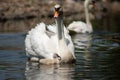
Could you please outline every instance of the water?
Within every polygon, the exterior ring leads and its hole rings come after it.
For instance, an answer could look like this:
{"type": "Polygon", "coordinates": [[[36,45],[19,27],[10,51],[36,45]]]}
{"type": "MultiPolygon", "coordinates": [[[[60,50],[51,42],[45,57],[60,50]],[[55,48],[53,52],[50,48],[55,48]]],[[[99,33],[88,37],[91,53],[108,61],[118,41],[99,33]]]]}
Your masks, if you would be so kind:
{"type": "Polygon", "coordinates": [[[116,40],[110,39],[111,37],[120,35],[117,33],[105,33],[103,32],[98,34],[98,32],[96,32],[90,35],[86,34],[81,34],[73,35],[72,38],[75,45],[75,54],[77,58],[76,63],[72,64],[51,65],[47,66],[48,65],[41,65],[37,63],[31,63],[27,62],[27,58],[25,54],[24,39],[26,34],[24,33],[1,33],[0,36],[0,80],[120,80],[120,62],[119,64],[120,60],[120,43],[116,40]]]}
{"type": "Polygon", "coordinates": [[[25,79],[24,72],[25,72],[25,68],[26,58],[24,48],[24,37],[25,37],[23,33],[17,33],[13,34],[5,33],[6,34],[2,33],[4,34],[0,34],[0,80],[23,80],[25,79]]]}

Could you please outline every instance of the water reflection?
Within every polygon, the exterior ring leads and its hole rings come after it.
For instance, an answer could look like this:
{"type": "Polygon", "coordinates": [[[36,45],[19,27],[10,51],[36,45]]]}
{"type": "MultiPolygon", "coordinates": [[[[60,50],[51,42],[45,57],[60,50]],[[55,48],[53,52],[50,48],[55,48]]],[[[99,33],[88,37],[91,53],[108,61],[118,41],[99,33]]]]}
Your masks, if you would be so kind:
{"type": "Polygon", "coordinates": [[[97,73],[93,72],[93,68],[96,67],[91,63],[95,61],[93,60],[92,55],[90,50],[92,43],[91,42],[92,38],[92,34],[77,34],[73,36],[72,36],[74,44],[75,44],[75,52],[77,59],[76,65],[75,68],[75,74],[74,79],[77,80],[94,80],[90,77],[95,76],[93,75],[97,73]]]}
{"type": "Polygon", "coordinates": [[[75,54],[77,58],[76,63],[72,64],[51,65],[41,65],[37,63],[32,63],[26,62],[27,57],[26,57],[24,49],[24,43],[25,33],[2,33],[4,34],[0,34],[0,80],[44,80],[120,80],[120,67],[119,69],[120,63],[120,44],[116,41],[110,39],[107,37],[119,36],[119,35],[111,33],[112,34],[105,34],[101,33],[97,34],[77,34],[72,36],[73,41],[75,45],[75,54]]]}
{"type": "Polygon", "coordinates": [[[74,34],[76,35],[72,35],[72,39],[74,43],[76,48],[78,47],[79,48],[84,49],[88,49],[90,47],[92,38],[92,34],[74,34]]]}
{"type": "Polygon", "coordinates": [[[26,74],[25,72],[26,78],[28,80],[41,80],[39,79],[46,80],[72,80],[74,69],[73,65],[74,66],[73,64],[56,65],[58,64],[54,65],[40,65],[37,63],[31,63],[27,62],[26,67],[26,74]]]}
{"type": "Polygon", "coordinates": [[[75,53],[77,58],[77,62],[76,63],[74,77],[72,77],[76,80],[118,80],[120,79],[118,75],[120,74],[120,68],[116,68],[120,65],[119,62],[120,54],[117,54],[120,52],[118,51],[120,46],[118,45],[120,44],[110,41],[106,40],[108,39],[103,39],[102,36],[95,35],[91,36],[93,35],[83,34],[78,34],[73,36],[73,41],[75,45],[75,53]]]}
{"type": "Polygon", "coordinates": [[[120,47],[116,47],[116,48],[109,50],[111,51],[106,52],[106,54],[109,54],[107,58],[105,59],[107,68],[106,67],[106,71],[107,71],[105,75],[106,75],[105,79],[103,80],[120,80],[120,66],[119,68],[120,64],[119,62],[120,62],[119,58],[120,60],[120,47]]]}
{"type": "Polygon", "coordinates": [[[90,53],[89,55],[90,50],[89,52],[91,46],[92,34],[76,34],[72,36],[73,41],[75,46],[75,52],[77,57],[80,56],[76,54],[79,53],[80,53],[80,52],[85,54],[83,57],[87,60],[89,60],[90,53]]]}

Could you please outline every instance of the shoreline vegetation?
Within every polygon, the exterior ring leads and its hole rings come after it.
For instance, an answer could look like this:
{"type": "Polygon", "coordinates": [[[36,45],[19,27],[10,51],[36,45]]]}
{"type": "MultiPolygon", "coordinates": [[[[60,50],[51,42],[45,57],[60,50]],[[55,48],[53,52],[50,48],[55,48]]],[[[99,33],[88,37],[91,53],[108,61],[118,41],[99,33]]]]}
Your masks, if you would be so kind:
{"type": "MultiPolygon", "coordinates": [[[[4,32],[6,31],[10,32],[15,31],[17,32],[18,31],[26,32],[27,31],[33,27],[38,23],[42,21],[46,23],[46,24],[50,24],[54,22],[53,15],[54,8],[53,10],[53,8],[54,4],[59,3],[58,1],[54,0],[0,0],[0,32],[4,32]]],[[[120,19],[117,17],[120,16],[120,2],[116,1],[112,1],[108,0],[109,1],[104,2],[100,0],[98,0],[96,3],[96,7],[93,11],[93,9],[90,9],[90,16],[92,20],[94,27],[99,29],[101,26],[98,25],[106,26],[105,29],[105,30],[109,30],[110,26],[118,26],[119,28],[120,23],[119,24],[120,19]]],[[[83,2],[85,1],[81,0],[63,0],[63,5],[62,3],[64,14],[64,20],[66,25],[67,25],[74,20],[80,20],[85,21],[84,9],[83,2]]],[[[118,29],[118,28],[116,29],[117,31],[118,29]]]]}

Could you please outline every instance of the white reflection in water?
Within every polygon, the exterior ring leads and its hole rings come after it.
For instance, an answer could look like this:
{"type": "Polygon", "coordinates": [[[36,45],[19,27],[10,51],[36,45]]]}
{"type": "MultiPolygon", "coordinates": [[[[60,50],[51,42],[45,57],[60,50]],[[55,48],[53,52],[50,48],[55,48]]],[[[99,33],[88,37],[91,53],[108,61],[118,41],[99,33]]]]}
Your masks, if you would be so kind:
{"type": "Polygon", "coordinates": [[[84,57],[85,60],[89,60],[90,55],[90,51],[89,51],[91,46],[92,34],[76,34],[72,36],[73,41],[75,45],[75,48],[76,56],[79,56],[77,54],[81,52],[84,53],[84,56],[81,57],[84,57]]]}
{"type": "Polygon", "coordinates": [[[90,34],[76,34],[72,36],[72,39],[75,44],[75,47],[84,48],[88,49],[91,45],[92,35],[90,34]],[[77,44],[77,45],[76,46],[76,44],[77,44]]]}
{"type": "Polygon", "coordinates": [[[36,63],[31,63],[27,62],[26,67],[26,73],[25,71],[26,79],[29,80],[72,80],[74,69],[73,68],[73,64],[65,64],[57,65],[59,64],[53,65],[43,65],[36,63]]]}

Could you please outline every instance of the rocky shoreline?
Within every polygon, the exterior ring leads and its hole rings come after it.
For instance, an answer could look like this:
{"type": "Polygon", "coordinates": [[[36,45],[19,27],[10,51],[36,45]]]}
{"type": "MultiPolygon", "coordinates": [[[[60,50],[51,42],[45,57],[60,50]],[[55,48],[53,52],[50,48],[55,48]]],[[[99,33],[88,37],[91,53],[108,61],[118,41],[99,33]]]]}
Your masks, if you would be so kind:
{"type": "MultiPolygon", "coordinates": [[[[53,11],[54,11],[53,7],[56,3],[60,3],[56,0],[0,0],[0,19],[1,21],[4,20],[2,21],[7,20],[22,19],[27,19],[39,17],[42,18],[49,17],[49,18],[53,17],[53,11]]],[[[63,8],[65,16],[66,17],[73,16],[77,18],[78,16],[76,15],[80,14],[79,16],[79,20],[80,18],[84,18],[83,15],[84,17],[84,12],[83,1],[76,2],[72,0],[64,0],[63,3],[63,8]],[[75,15],[77,16],[74,16],[75,15]]]]}
{"type": "MultiPolygon", "coordinates": [[[[54,0],[0,0],[0,31],[5,31],[3,30],[12,31],[12,29],[21,30],[21,28],[14,25],[14,23],[19,23],[23,21],[24,22],[20,24],[25,24],[21,26],[23,31],[34,26],[35,26],[35,24],[41,21],[45,21],[47,23],[51,23],[55,20],[50,20],[53,19],[53,14],[54,10],[53,6],[57,3],[59,3],[58,1],[54,0]],[[26,27],[26,23],[30,24],[28,28],[23,28],[23,26],[26,27]],[[19,22],[13,22],[15,21],[21,21],[19,22]],[[27,20],[31,22],[29,22],[25,21],[27,20]],[[12,26],[16,26],[15,27],[14,27],[12,26]]],[[[85,17],[84,13],[83,0],[76,0],[78,1],[70,0],[63,0],[63,4],[64,16],[65,24],[67,24],[74,20],[83,20],[84,22],[85,17]]],[[[100,1],[98,1],[96,5],[96,9],[93,11],[91,10],[90,16],[92,20],[96,19],[97,20],[103,19],[103,16],[105,19],[106,15],[111,17],[115,17],[115,15],[119,15],[120,11],[120,9],[117,7],[120,7],[120,3],[118,2],[110,2],[104,3],[100,1]],[[103,11],[103,8],[101,7],[105,7],[107,10],[108,8],[107,12],[103,11]]]]}
{"type": "Polygon", "coordinates": [[[44,8],[43,5],[36,2],[33,2],[32,4],[31,0],[8,0],[4,1],[4,0],[3,1],[1,0],[0,3],[1,4],[0,7],[0,19],[1,21],[4,20],[19,19],[27,19],[34,18],[39,16],[44,17],[46,15],[48,15],[47,12],[46,13],[47,14],[43,14],[46,12],[43,11],[49,11],[46,9],[48,8],[44,8]]]}

